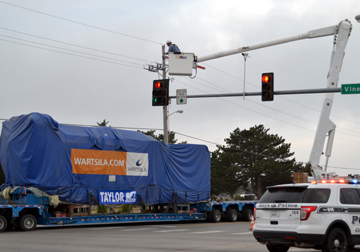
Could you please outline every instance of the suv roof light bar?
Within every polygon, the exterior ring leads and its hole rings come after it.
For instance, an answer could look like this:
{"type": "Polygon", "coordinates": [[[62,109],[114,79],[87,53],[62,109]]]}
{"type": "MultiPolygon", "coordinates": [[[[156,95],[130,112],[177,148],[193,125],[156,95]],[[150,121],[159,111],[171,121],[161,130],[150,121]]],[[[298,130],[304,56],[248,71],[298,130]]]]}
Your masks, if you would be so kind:
{"type": "Polygon", "coordinates": [[[323,184],[359,184],[359,180],[357,179],[347,179],[342,178],[338,179],[330,179],[328,180],[324,179],[320,181],[311,181],[312,184],[320,184],[318,183],[323,184]]]}

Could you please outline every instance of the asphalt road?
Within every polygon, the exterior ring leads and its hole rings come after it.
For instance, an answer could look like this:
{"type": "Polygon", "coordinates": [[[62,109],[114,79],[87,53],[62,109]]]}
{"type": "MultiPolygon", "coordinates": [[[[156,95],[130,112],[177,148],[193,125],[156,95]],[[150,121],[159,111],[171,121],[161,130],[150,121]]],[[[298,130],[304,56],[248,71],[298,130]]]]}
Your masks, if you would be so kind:
{"type": "MultiPolygon", "coordinates": [[[[17,251],[56,252],[73,251],[77,252],[124,251],[189,251],[193,252],[208,251],[237,251],[256,252],[267,251],[266,247],[256,242],[249,228],[250,222],[239,222],[231,223],[227,222],[217,223],[199,222],[201,223],[178,223],[169,222],[165,223],[141,223],[106,225],[100,225],[65,227],[40,227],[33,231],[27,232],[15,231],[9,231],[0,233],[0,252],[17,251]]],[[[311,249],[306,249],[292,248],[288,251],[295,252],[299,252],[318,251],[311,249]]],[[[360,247],[351,251],[360,251],[360,247]]]]}

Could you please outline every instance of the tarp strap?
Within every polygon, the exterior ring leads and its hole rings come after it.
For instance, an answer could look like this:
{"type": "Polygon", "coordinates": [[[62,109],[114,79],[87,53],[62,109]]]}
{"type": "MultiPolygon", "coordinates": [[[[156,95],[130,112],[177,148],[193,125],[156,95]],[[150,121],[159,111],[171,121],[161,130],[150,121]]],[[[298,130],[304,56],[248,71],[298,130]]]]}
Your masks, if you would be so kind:
{"type": "Polygon", "coordinates": [[[159,205],[161,202],[161,191],[162,189],[160,187],[159,192],[159,205]]]}

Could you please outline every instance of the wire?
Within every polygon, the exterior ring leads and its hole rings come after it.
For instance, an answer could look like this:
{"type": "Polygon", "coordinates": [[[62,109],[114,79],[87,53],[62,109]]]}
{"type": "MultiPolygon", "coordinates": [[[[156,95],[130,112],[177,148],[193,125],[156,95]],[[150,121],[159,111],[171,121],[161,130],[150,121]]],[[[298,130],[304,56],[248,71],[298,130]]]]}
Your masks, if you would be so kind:
{"type": "MultiPolygon", "coordinates": [[[[313,108],[300,103],[290,99],[283,96],[280,96],[280,98],[284,99],[291,102],[299,105],[306,108],[320,113],[321,111],[318,109],[313,108]]],[[[209,67],[214,69],[226,75],[236,79],[239,80],[243,81],[244,80],[240,78],[230,74],[217,68],[205,63],[203,63],[209,67]]],[[[345,121],[351,122],[356,124],[360,124],[360,122],[357,122],[350,120],[334,115],[331,116],[337,118],[344,120],[345,121]]],[[[258,89],[257,90],[261,89],[260,88],[252,83],[246,82],[247,84],[252,86],[258,89]]],[[[213,85],[215,85],[214,83],[213,85]]]]}
{"type": "MultiPolygon", "coordinates": [[[[17,33],[24,35],[30,36],[46,40],[63,44],[77,47],[90,50],[108,54],[110,54],[118,56],[136,60],[143,61],[152,62],[152,61],[128,56],[115,53],[92,48],[78,45],[61,41],[48,38],[35,35],[18,31],[10,29],[4,28],[5,27],[0,27],[0,29],[17,33]]],[[[3,34],[2,36],[4,36],[3,34]]]]}
{"type": "MultiPolygon", "coordinates": [[[[256,113],[261,115],[275,120],[283,123],[291,125],[298,128],[312,132],[314,131],[312,130],[310,130],[288,122],[268,115],[246,107],[242,106],[239,104],[226,100],[222,98],[217,97],[217,98],[222,100],[226,102],[242,108],[249,111],[256,113]]],[[[194,87],[182,82],[178,80],[178,82],[179,82],[187,86],[194,88],[194,87]]],[[[202,91],[200,92],[210,94],[197,88],[194,89],[196,89],[202,91]]]]}
{"type": "MultiPolygon", "coordinates": [[[[90,55],[88,56],[93,56],[101,58],[108,59],[116,61],[124,62],[125,63],[137,65],[142,66],[142,64],[130,62],[129,61],[125,61],[112,58],[110,58],[102,56],[91,54],[78,51],[68,49],[60,47],[53,46],[45,44],[39,43],[32,41],[21,39],[0,34],[0,36],[5,37],[22,41],[39,45],[44,46],[51,47],[57,49],[65,50],[66,51],[73,52],[81,54],[90,55]]],[[[9,42],[8,40],[4,40],[4,41],[8,41],[9,42]]],[[[25,45],[27,44],[22,44],[25,45]]],[[[45,49],[44,47],[43,49],[45,49]]]]}
{"type": "Polygon", "coordinates": [[[15,7],[29,11],[44,15],[54,18],[77,24],[80,25],[96,29],[120,35],[140,40],[157,44],[162,45],[164,44],[162,43],[161,43],[147,39],[142,38],[131,35],[126,34],[99,27],[83,23],[65,18],[57,16],[43,12],[28,8],[17,5],[2,1],[0,1],[0,3],[6,4],[11,6],[15,7]]]}
{"type": "MultiPolygon", "coordinates": [[[[76,54],[59,51],[54,50],[46,48],[38,47],[39,46],[34,46],[26,44],[16,42],[8,40],[0,39],[0,41],[5,41],[7,42],[16,44],[26,46],[35,48],[43,50],[51,51],[53,52],[60,53],[73,56],[85,58],[99,61],[104,62],[115,64],[119,65],[124,66],[141,69],[143,68],[141,64],[136,64],[140,66],[141,66],[141,67],[132,66],[124,64],[122,64],[110,61],[104,60],[99,59],[85,56],[78,55],[76,54]]],[[[99,57],[101,56],[96,56],[99,57]]],[[[134,64],[136,63],[131,63],[134,64]]],[[[66,50],[65,48],[64,50],[66,50]]]]}
{"type": "MultiPolygon", "coordinates": [[[[272,108],[271,109],[272,111],[276,111],[278,112],[302,121],[313,124],[313,125],[317,125],[317,122],[313,120],[307,119],[309,118],[299,117],[298,115],[294,115],[283,111],[272,108]]],[[[214,67],[207,64],[205,64],[205,65],[233,78],[240,80],[242,80],[242,79],[230,74],[226,73],[226,72],[214,67]]],[[[344,131],[346,130],[345,129],[341,130],[341,128],[337,128],[337,131],[348,135],[355,136],[359,137],[359,135],[355,135],[348,132],[346,131],[351,131],[356,133],[360,133],[359,131],[349,130],[344,131]]],[[[290,99],[280,96],[280,98],[287,100],[291,102],[296,103],[304,107],[311,109],[320,113],[320,110],[314,109],[297,102],[294,101],[290,99]]],[[[260,103],[249,100],[247,100],[247,102],[251,102],[263,107],[268,108],[268,107],[260,103]]],[[[204,81],[229,92],[231,92],[215,84],[209,82],[205,80],[202,81],[204,81]]],[[[351,122],[356,123],[358,123],[353,121],[344,119],[340,117],[334,116],[332,116],[351,122]]],[[[251,86],[258,87],[248,82],[245,82],[251,86]]],[[[350,140],[349,140],[349,142],[355,142],[350,140]]],[[[277,120],[281,121],[282,120],[276,119],[277,120]]],[[[347,140],[343,139],[341,139],[345,141],[347,140]]],[[[202,85],[204,84],[198,83],[202,85]]],[[[269,117],[273,119],[275,118],[269,117]]],[[[295,125],[298,127],[300,126],[295,125]]]]}

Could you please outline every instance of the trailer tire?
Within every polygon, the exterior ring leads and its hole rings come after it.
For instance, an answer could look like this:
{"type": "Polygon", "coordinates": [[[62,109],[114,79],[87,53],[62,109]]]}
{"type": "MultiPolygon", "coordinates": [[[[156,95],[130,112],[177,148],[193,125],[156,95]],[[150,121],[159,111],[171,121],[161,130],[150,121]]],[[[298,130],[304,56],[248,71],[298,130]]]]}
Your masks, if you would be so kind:
{"type": "Polygon", "coordinates": [[[211,213],[211,220],[216,223],[221,221],[222,216],[221,211],[217,209],[213,209],[211,213]]]}
{"type": "Polygon", "coordinates": [[[14,229],[15,228],[13,224],[11,224],[8,220],[8,224],[6,230],[6,231],[10,231],[14,229]]]}
{"type": "Polygon", "coordinates": [[[31,214],[26,214],[22,216],[21,216],[18,221],[18,227],[23,231],[30,231],[35,229],[37,224],[37,222],[36,217],[31,214]]]}
{"type": "Polygon", "coordinates": [[[6,230],[8,222],[6,218],[4,216],[0,215],[0,232],[2,232],[6,230]]]}
{"type": "Polygon", "coordinates": [[[237,209],[228,209],[226,212],[226,220],[229,222],[236,222],[237,220],[238,214],[236,210],[237,209]]]}
{"type": "Polygon", "coordinates": [[[253,214],[253,210],[249,208],[245,208],[243,211],[242,216],[242,220],[245,221],[251,221],[251,218],[253,214]]]}

